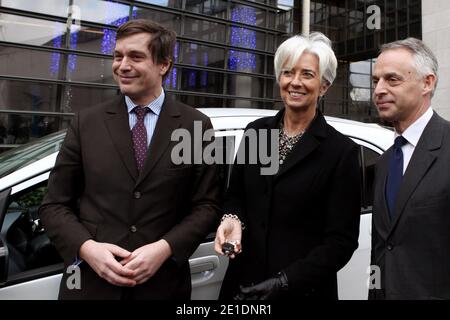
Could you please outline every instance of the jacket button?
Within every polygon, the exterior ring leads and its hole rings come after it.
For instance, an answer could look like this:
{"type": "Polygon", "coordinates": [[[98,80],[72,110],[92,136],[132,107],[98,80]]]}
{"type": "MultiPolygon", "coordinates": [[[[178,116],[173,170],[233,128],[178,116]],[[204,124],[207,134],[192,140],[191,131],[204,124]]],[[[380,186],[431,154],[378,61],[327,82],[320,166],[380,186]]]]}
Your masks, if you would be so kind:
{"type": "Polygon", "coordinates": [[[137,230],[136,226],[134,225],[133,224],[130,228],[130,231],[133,233],[135,233],[137,230]]]}
{"type": "Polygon", "coordinates": [[[388,251],[392,251],[394,247],[393,244],[389,243],[386,248],[387,248],[388,251]]]}
{"type": "Polygon", "coordinates": [[[136,199],[140,199],[141,197],[141,193],[139,191],[135,191],[137,192],[134,192],[134,198],[136,199]]]}

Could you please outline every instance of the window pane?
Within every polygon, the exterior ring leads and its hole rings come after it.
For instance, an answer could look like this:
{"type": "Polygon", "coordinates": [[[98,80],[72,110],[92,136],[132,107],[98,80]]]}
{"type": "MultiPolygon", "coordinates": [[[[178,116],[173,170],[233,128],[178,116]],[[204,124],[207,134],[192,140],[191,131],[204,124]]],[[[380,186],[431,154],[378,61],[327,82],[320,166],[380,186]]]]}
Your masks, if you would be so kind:
{"type": "Polygon", "coordinates": [[[293,20],[292,18],[293,14],[293,10],[289,10],[291,11],[282,12],[284,13],[280,12],[277,15],[276,29],[277,29],[282,32],[287,33],[291,32],[292,30],[292,24],[293,20]]]}
{"type": "Polygon", "coordinates": [[[247,24],[255,26],[266,27],[266,11],[258,8],[243,5],[235,3],[230,4],[231,10],[230,8],[231,14],[231,22],[237,22],[247,24]]]}
{"type": "Polygon", "coordinates": [[[223,93],[223,74],[215,72],[211,72],[200,70],[186,69],[182,69],[181,80],[181,90],[202,92],[215,93],[223,93]]]}
{"type": "MultiPolygon", "coordinates": [[[[79,7],[80,12],[81,20],[90,21],[98,23],[107,24],[117,26],[127,21],[128,21],[130,13],[130,6],[111,1],[106,1],[78,0],[74,0],[74,5],[79,7]]],[[[133,15],[135,14],[133,11],[133,15]]]]}
{"type": "Polygon", "coordinates": [[[140,0],[135,2],[140,2],[157,5],[167,7],[181,8],[181,0],[170,0],[170,4],[169,5],[169,0],[140,0]]]}
{"type": "Polygon", "coordinates": [[[84,27],[72,26],[70,44],[70,48],[78,50],[94,52],[106,54],[112,54],[114,50],[115,44],[116,31],[111,29],[105,28],[101,29],[89,27],[84,27]]]}
{"type": "Polygon", "coordinates": [[[253,53],[235,50],[229,50],[228,69],[235,71],[249,72],[254,73],[264,73],[264,57],[265,56],[253,53]]]}
{"type": "Polygon", "coordinates": [[[67,80],[72,81],[90,82],[110,84],[115,84],[112,74],[112,59],[105,59],[88,57],[76,55],[68,55],[67,74],[67,80]]]}
{"type": "Polygon", "coordinates": [[[187,64],[214,67],[223,69],[224,65],[225,50],[220,48],[212,47],[205,46],[192,43],[182,43],[183,53],[182,55],[183,59],[183,63],[187,64]]]}
{"type": "MultiPolygon", "coordinates": [[[[277,89],[274,84],[276,82],[275,80],[267,79],[266,80],[266,98],[271,98],[271,99],[275,98],[276,94],[275,89],[277,89]]],[[[279,96],[279,93],[278,94],[279,96]]]]}
{"type": "Polygon", "coordinates": [[[420,21],[421,17],[421,10],[420,5],[416,5],[418,6],[410,6],[409,9],[409,17],[411,21],[415,21],[416,20],[420,21]]]}
{"type": "Polygon", "coordinates": [[[228,94],[233,95],[245,97],[262,97],[264,93],[263,91],[264,85],[264,78],[259,78],[247,76],[235,75],[228,75],[228,94]]]}
{"type": "Polygon", "coordinates": [[[77,112],[82,109],[89,108],[113,99],[117,97],[120,93],[119,89],[102,88],[88,87],[72,85],[73,86],[66,86],[64,90],[63,97],[63,104],[62,111],[67,112],[77,112]]]}
{"type": "Polygon", "coordinates": [[[246,28],[234,26],[231,26],[230,37],[230,45],[232,46],[244,48],[251,49],[265,50],[265,34],[261,32],[246,28]]]}
{"type": "Polygon", "coordinates": [[[219,0],[206,0],[202,1],[194,0],[186,0],[185,10],[196,13],[203,14],[210,16],[219,17],[227,20],[227,1],[219,0]]]}
{"type": "Polygon", "coordinates": [[[267,23],[268,23],[267,27],[273,29],[275,28],[276,20],[276,13],[271,11],[268,11],[267,14],[267,23]]]}
{"type": "Polygon", "coordinates": [[[181,19],[179,15],[164,12],[151,9],[140,8],[134,7],[133,18],[136,19],[147,19],[161,24],[167,28],[172,30],[179,34],[181,29],[180,24],[181,19]]]}
{"type": "Polygon", "coordinates": [[[267,42],[267,51],[272,52],[276,51],[275,50],[275,44],[274,46],[275,40],[275,36],[271,34],[266,34],[267,42]]]}
{"type": "Polygon", "coordinates": [[[24,81],[0,80],[1,95],[0,102],[0,109],[5,110],[41,111],[58,112],[60,111],[56,103],[57,99],[57,85],[53,84],[47,84],[24,81]]]}
{"type": "Polygon", "coordinates": [[[25,17],[14,15],[0,13],[0,20],[1,40],[23,44],[60,48],[65,46],[66,36],[66,25],[62,23],[48,21],[44,20],[25,17]]]}
{"type": "Polygon", "coordinates": [[[4,144],[22,144],[30,142],[36,139],[57,131],[63,128],[66,128],[72,117],[54,116],[31,115],[13,114],[0,114],[0,125],[3,125],[4,129],[0,129],[2,131],[6,131],[6,137],[2,138],[4,144]]]}
{"type": "Polygon", "coordinates": [[[62,54],[29,49],[16,48],[12,47],[4,47],[0,46],[0,74],[11,76],[31,77],[51,79],[57,79],[61,62],[62,54]]]}
{"type": "Polygon", "coordinates": [[[67,9],[69,4],[69,0],[32,0],[34,1],[26,0],[1,0],[1,6],[17,9],[34,12],[65,17],[67,17],[67,9]]]}
{"type": "Polygon", "coordinates": [[[267,66],[267,74],[275,76],[274,65],[274,57],[272,56],[266,56],[267,66]]]}
{"type": "Polygon", "coordinates": [[[223,44],[225,43],[225,39],[226,31],[225,25],[203,20],[195,19],[186,17],[184,27],[184,35],[202,40],[216,42],[223,44]]]}

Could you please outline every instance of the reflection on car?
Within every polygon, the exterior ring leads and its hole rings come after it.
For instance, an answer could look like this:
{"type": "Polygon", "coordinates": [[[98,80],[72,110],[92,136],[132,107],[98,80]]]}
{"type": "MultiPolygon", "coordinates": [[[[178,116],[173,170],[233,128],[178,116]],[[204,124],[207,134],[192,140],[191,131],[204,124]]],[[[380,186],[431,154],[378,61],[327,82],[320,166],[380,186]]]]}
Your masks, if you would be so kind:
{"type": "MultiPolygon", "coordinates": [[[[55,162],[57,154],[65,136],[65,130],[45,137],[7,152],[0,154],[0,223],[1,227],[0,244],[0,299],[56,299],[58,295],[59,285],[63,268],[62,260],[47,236],[37,216],[37,211],[46,191],[49,174],[55,162]]],[[[370,255],[370,239],[372,196],[372,185],[375,164],[379,156],[392,144],[393,132],[374,124],[366,124],[354,121],[326,117],[328,123],[358,143],[360,148],[361,179],[363,186],[359,246],[349,263],[338,273],[339,299],[367,299],[367,284],[370,255]]],[[[213,247],[214,234],[212,233],[204,241],[190,258],[192,285],[192,299],[217,299],[220,288],[228,263],[227,258],[215,254],[213,247]]],[[[261,117],[274,115],[276,110],[208,108],[199,110],[209,116],[214,127],[216,140],[224,139],[219,145],[227,149],[222,153],[234,157],[247,124],[261,117]]],[[[232,159],[226,159],[219,165],[223,192],[226,188],[232,167],[232,159]]]]}

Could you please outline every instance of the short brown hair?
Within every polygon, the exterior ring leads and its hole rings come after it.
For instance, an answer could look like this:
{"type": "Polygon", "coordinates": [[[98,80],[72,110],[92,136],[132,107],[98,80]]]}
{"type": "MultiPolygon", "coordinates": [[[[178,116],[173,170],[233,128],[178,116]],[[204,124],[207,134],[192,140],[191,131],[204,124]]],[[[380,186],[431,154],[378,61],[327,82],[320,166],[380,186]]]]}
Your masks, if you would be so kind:
{"type": "Polygon", "coordinates": [[[143,33],[147,33],[151,35],[151,39],[148,45],[148,49],[151,54],[154,63],[160,64],[168,61],[170,64],[168,69],[164,76],[164,77],[168,75],[173,64],[173,57],[176,40],[176,33],[153,21],[142,19],[137,19],[135,20],[131,20],[119,26],[116,36],[116,41],[135,34],[143,33]]]}

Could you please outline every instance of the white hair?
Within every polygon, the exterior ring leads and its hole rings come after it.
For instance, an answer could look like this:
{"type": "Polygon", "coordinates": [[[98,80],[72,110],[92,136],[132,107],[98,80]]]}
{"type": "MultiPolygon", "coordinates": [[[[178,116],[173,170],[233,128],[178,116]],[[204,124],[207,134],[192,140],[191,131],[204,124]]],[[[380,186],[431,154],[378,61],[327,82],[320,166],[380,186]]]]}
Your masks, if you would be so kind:
{"type": "Polygon", "coordinates": [[[438,63],[437,59],[431,50],[425,45],[423,41],[415,38],[409,37],[409,38],[388,43],[381,46],[381,52],[394,49],[405,49],[412,53],[414,58],[413,63],[416,70],[417,75],[421,77],[425,77],[431,74],[435,75],[436,79],[434,87],[431,92],[431,97],[433,97],[437,85],[438,79],[438,63]]]}
{"type": "Polygon", "coordinates": [[[278,83],[282,69],[292,69],[304,52],[312,53],[318,57],[319,61],[319,70],[321,82],[327,81],[331,86],[336,76],[337,60],[331,46],[331,41],[323,34],[319,32],[312,32],[309,36],[297,35],[291,37],[283,42],[278,48],[275,54],[274,60],[275,76],[278,83]]]}

